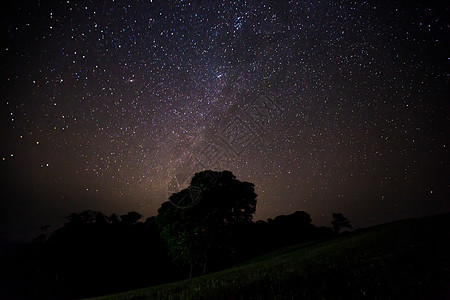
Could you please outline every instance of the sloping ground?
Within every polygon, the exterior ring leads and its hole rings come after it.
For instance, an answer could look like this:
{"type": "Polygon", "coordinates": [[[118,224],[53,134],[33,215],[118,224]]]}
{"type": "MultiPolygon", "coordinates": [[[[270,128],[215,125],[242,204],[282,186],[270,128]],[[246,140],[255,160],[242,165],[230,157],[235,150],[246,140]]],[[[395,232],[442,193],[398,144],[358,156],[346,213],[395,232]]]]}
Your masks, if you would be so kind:
{"type": "Polygon", "coordinates": [[[431,217],[405,220],[369,228],[344,235],[328,241],[284,248],[253,260],[245,264],[219,272],[183,281],[102,297],[95,299],[360,299],[450,299],[450,213],[431,217]]]}

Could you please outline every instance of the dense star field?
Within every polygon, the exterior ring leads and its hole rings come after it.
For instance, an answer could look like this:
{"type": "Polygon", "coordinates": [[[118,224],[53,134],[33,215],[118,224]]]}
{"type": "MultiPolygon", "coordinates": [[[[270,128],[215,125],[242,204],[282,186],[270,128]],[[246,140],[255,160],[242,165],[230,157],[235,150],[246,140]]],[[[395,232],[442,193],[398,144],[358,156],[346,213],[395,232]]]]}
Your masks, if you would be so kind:
{"type": "Polygon", "coordinates": [[[92,209],[119,214],[134,210],[146,216],[154,215],[170,193],[186,187],[185,179],[202,169],[230,170],[241,180],[252,182],[258,195],[256,219],[263,219],[300,210],[308,211],[317,225],[329,225],[332,212],[342,212],[357,228],[400,218],[449,211],[449,152],[449,7],[445,2],[409,1],[400,2],[358,1],[75,1],[65,1],[14,1],[2,8],[1,77],[0,102],[1,238],[27,240],[37,235],[40,226],[48,224],[58,227],[71,212],[92,209]]]}

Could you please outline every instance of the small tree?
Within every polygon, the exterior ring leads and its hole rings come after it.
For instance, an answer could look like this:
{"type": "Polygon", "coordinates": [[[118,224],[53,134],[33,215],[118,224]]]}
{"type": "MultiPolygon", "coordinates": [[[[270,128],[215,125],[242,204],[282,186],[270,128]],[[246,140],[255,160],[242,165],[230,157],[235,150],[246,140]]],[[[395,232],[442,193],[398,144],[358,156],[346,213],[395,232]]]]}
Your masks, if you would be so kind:
{"type": "Polygon", "coordinates": [[[333,226],[333,230],[338,233],[339,233],[342,228],[347,228],[351,229],[353,228],[348,219],[344,217],[342,213],[334,213],[332,214],[333,220],[331,223],[333,226]]]}

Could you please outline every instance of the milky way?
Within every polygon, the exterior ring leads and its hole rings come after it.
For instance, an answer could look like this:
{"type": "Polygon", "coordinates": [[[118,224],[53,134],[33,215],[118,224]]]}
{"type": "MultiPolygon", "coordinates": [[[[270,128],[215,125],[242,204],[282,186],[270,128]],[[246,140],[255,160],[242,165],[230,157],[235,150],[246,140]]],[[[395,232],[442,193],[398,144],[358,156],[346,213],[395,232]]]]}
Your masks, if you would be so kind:
{"type": "Polygon", "coordinates": [[[449,9],[445,4],[403,3],[304,1],[295,2],[223,1],[17,1],[2,10],[2,34],[8,38],[1,40],[1,115],[2,226],[5,237],[28,238],[43,224],[60,225],[71,212],[89,209],[120,213],[135,210],[146,216],[153,215],[170,192],[183,187],[183,179],[203,169],[229,169],[241,180],[254,182],[258,198],[256,220],[301,210],[309,212],[315,224],[329,225],[332,212],[342,212],[358,227],[406,217],[449,211],[448,141],[449,131],[449,9]]]}

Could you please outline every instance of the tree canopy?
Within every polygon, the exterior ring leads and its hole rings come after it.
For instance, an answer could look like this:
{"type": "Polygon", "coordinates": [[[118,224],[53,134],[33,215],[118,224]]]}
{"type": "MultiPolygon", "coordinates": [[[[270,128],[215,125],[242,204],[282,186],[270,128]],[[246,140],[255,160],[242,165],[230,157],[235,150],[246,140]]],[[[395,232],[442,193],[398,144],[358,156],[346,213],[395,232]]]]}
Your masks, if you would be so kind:
{"type": "Polygon", "coordinates": [[[353,228],[350,222],[347,218],[344,217],[342,213],[332,213],[333,221],[331,222],[333,226],[333,230],[336,232],[339,232],[342,228],[346,228],[351,229],[353,228]]]}
{"type": "Polygon", "coordinates": [[[216,172],[207,170],[195,174],[190,183],[189,187],[171,195],[168,202],[163,203],[156,218],[161,236],[167,243],[171,257],[176,262],[182,264],[200,265],[212,260],[233,258],[237,250],[232,234],[233,226],[251,223],[256,207],[256,194],[254,190],[254,184],[240,181],[229,171],[216,172]],[[191,207],[183,209],[178,206],[183,200],[196,204],[191,207]],[[197,192],[192,193],[193,189],[197,192]],[[197,197],[194,199],[188,197],[197,197]]]}

